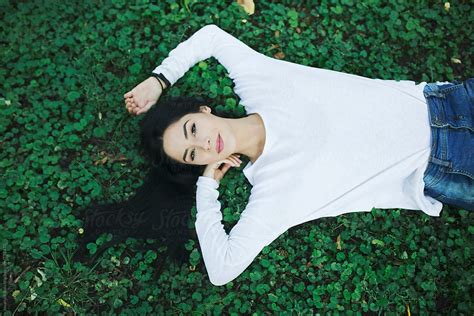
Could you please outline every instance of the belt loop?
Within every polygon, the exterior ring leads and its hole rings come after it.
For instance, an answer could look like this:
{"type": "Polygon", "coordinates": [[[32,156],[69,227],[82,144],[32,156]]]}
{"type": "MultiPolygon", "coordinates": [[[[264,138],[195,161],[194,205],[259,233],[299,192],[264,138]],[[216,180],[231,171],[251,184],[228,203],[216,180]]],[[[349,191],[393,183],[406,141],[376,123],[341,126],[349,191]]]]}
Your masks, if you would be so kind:
{"type": "Polygon", "coordinates": [[[429,161],[435,164],[450,168],[452,167],[452,162],[439,159],[433,156],[430,156],[429,159],[429,161]]]}

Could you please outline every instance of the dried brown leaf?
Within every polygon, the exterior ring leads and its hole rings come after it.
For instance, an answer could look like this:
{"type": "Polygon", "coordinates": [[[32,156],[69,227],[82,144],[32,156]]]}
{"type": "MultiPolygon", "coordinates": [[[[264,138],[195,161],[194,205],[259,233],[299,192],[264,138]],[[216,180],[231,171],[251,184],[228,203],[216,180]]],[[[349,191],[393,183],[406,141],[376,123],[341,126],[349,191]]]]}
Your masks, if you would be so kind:
{"type": "Polygon", "coordinates": [[[100,164],[102,165],[106,163],[108,159],[107,155],[106,157],[104,157],[94,162],[95,167],[96,166],[100,164]]]}
{"type": "Polygon", "coordinates": [[[284,53],[280,51],[281,52],[279,52],[275,54],[274,55],[275,58],[278,59],[282,59],[286,56],[285,55],[284,53]]]}

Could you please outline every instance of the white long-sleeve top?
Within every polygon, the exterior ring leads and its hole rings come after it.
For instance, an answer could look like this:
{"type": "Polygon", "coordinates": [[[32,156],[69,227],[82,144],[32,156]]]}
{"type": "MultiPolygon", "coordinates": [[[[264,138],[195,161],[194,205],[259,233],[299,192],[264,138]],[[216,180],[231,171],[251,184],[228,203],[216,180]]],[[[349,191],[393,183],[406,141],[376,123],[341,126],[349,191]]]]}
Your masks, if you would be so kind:
{"type": "Polygon", "coordinates": [[[197,180],[196,201],[197,210],[195,226],[206,269],[212,285],[223,285],[233,280],[247,268],[262,249],[291,227],[319,218],[354,212],[369,212],[374,208],[397,208],[419,210],[431,216],[439,216],[443,203],[423,194],[423,175],[428,163],[431,137],[427,105],[422,92],[426,82],[417,85],[412,81],[400,81],[375,79],[329,70],[306,66],[272,58],[258,52],[215,25],[206,25],[172,50],[153,72],[162,74],[173,84],[198,62],[214,56],[226,69],[235,85],[234,90],[248,114],[257,112],[263,119],[266,136],[264,151],[254,163],[249,162],[242,171],[252,186],[248,203],[238,222],[227,235],[224,229],[218,190],[219,183],[214,179],[202,176],[197,180]]]}

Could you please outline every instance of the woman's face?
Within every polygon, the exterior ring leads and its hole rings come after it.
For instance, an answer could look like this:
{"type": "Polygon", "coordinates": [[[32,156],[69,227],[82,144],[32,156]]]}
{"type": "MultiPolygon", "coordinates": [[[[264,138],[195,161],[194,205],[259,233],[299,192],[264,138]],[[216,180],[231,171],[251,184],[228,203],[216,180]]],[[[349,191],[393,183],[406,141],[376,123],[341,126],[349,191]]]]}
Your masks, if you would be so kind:
{"type": "Polygon", "coordinates": [[[211,109],[207,106],[201,106],[201,113],[193,113],[185,115],[179,120],[171,125],[164,131],[163,138],[163,144],[165,153],[175,159],[183,163],[197,165],[207,165],[226,158],[233,154],[236,146],[234,133],[230,126],[225,119],[211,114],[211,109]],[[218,134],[223,142],[223,148],[219,153],[217,150],[218,134]]]}

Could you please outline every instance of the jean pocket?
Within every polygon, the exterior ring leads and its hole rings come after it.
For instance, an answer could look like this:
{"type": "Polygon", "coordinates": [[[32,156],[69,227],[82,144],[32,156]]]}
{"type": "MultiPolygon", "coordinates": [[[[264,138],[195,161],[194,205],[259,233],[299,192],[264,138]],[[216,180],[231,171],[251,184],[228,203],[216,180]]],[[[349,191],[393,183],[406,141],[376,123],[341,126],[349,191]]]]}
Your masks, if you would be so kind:
{"type": "Polygon", "coordinates": [[[446,172],[466,176],[473,180],[474,180],[474,132],[464,129],[465,130],[460,129],[446,128],[446,137],[445,150],[446,158],[445,160],[449,162],[449,166],[446,167],[446,172]]]}
{"type": "Polygon", "coordinates": [[[425,184],[425,188],[427,188],[431,189],[435,188],[438,183],[445,177],[445,175],[443,171],[445,167],[436,164],[431,162],[429,162],[424,174],[423,180],[425,184]]]}
{"type": "MultiPolygon", "coordinates": [[[[453,167],[451,168],[447,168],[446,171],[447,173],[459,175],[465,176],[471,179],[471,181],[474,181],[474,174],[472,173],[468,170],[460,168],[453,167]]],[[[473,189],[474,191],[474,188],[473,189]]]]}

